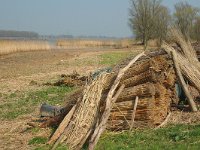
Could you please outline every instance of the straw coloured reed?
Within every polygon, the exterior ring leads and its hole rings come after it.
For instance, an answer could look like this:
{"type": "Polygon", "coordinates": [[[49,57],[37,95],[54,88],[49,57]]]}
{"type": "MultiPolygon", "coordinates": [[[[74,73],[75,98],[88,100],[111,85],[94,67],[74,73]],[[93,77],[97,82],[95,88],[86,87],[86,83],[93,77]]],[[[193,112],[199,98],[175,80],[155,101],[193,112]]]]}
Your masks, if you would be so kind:
{"type": "Polygon", "coordinates": [[[83,98],[78,103],[72,118],[70,122],[65,130],[63,134],[62,139],[60,139],[61,143],[64,142],[68,145],[70,149],[80,149],[83,145],[90,134],[90,132],[91,132],[98,115],[98,108],[99,108],[102,91],[107,80],[107,74],[102,74],[99,78],[86,87],[83,93],[83,98]]]}
{"type": "Polygon", "coordinates": [[[63,47],[66,48],[79,48],[98,47],[102,48],[101,47],[120,48],[126,48],[131,46],[133,42],[132,40],[128,39],[112,40],[98,40],[82,39],[61,39],[57,41],[57,46],[63,47]]]}
{"type": "MultiPolygon", "coordinates": [[[[198,68],[196,67],[197,66],[192,64],[194,63],[189,62],[189,60],[178,52],[176,52],[177,54],[177,59],[178,63],[180,66],[181,71],[186,78],[187,76],[187,78],[200,92],[200,72],[198,68]]],[[[171,51],[176,51],[175,49],[166,43],[165,42],[162,46],[162,48],[163,48],[169,53],[173,52],[171,51]]]]}
{"type": "Polygon", "coordinates": [[[51,47],[47,41],[31,40],[0,40],[0,55],[3,55],[16,52],[30,51],[39,50],[50,50],[51,48],[51,47]]]}
{"type": "Polygon", "coordinates": [[[173,27],[170,31],[170,34],[173,39],[178,45],[178,47],[179,45],[181,49],[180,49],[184,56],[191,62],[199,62],[197,56],[196,52],[192,46],[190,40],[188,39],[186,40],[183,35],[178,29],[174,28],[173,27]]]}
{"type": "MultiPolygon", "coordinates": [[[[143,62],[139,63],[131,68],[130,69],[131,72],[134,67],[137,73],[137,70],[143,70],[138,66],[144,66],[146,69],[146,63],[149,62],[149,67],[143,72],[139,72],[138,74],[133,74],[133,77],[129,76],[128,81],[130,79],[129,84],[125,84],[126,86],[122,93],[119,96],[111,112],[107,125],[107,129],[114,130],[114,131],[130,129],[130,125],[132,121],[133,105],[134,107],[135,97],[138,96],[139,98],[137,108],[135,116],[135,120],[133,126],[135,128],[154,127],[162,123],[165,119],[169,110],[171,100],[171,96],[175,94],[171,89],[173,89],[175,82],[175,73],[171,64],[164,56],[157,56],[153,58],[149,58],[147,62],[143,62]],[[144,72],[145,74],[146,72],[149,74],[145,81],[140,78],[135,78],[142,76],[145,78],[144,72]],[[138,80],[140,82],[134,82],[138,80]]],[[[121,83],[125,83],[126,79],[121,81],[121,83]]],[[[129,71],[127,69],[127,74],[129,71]]]]}

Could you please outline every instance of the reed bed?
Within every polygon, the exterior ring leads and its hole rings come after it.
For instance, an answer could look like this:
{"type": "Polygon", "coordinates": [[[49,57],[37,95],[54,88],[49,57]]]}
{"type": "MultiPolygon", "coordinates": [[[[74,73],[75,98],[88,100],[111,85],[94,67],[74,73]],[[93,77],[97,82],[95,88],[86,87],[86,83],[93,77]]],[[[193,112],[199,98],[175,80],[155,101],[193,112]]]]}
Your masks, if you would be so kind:
{"type": "Polygon", "coordinates": [[[28,51],[43,50],[50,50],[51,48],[50,44],[46,41],[40,40],[0,40],[0,55],[11,54],[9,53],[20,52],[28,51]]]}
{"type": "Polygon", "coordinates": [[[96,40],[80,39],[62,39],[57,41],[57,46],[59,46],[65,48],[83,48],[94,47],[98,47],[102,48],[102,47],[119,48],[126,48],[131,47],[131,46],[133,43],[134,42],[130,39],[111,40],[96,40]]]}

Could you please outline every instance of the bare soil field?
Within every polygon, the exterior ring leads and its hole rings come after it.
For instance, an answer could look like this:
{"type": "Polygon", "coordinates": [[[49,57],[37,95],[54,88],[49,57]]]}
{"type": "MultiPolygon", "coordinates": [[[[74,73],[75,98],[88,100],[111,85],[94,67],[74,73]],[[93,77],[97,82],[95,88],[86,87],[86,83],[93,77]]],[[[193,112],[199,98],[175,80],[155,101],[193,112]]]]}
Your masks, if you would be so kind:
{"type": "MultiPolygon", "coordinates": [[[[88,73],[103,67],[106,67],[114,64],[124,58],[132,54],[138,53],[143,48],[137,47],[133,49],[100,49],[96,50],[92,49],[72,50],[62,50],[36,51],[14,53],[12,54],[0,56],[0,106],[1,110],[0,113],[2,113],[0,117],[1,122],[0,127],[0,149],[33,149],[35,148],[34,144],[30,144],[30,140],[35,137],[42,136],[49,137],[52,131],[51,129],[33,129],[28,126],[27,123],[28,122],[39,114],[38,109],[40,104],[47,99],[53,97],[54,101],[56,98],[61,99],[67,93],[69,89],[65,88],[61,89],[62,96],[56,95],[60,89],[41,85],[44,83],[55,80],[62,74],[69,74],[75,71],[81,74],[88,74],[88,73]],[[32,106],[32,101],[38,97],[44,99],[38,102],[32,106]],[[48,93],[46,97],[40,96],[44,94],[48,93]],[[48,91],[52,91],[49,94],[48,91]],[[32,111],[28,110],[32,108],[32,111]],[[36,92],[41,92],[39,94],[36,92]],[[33,95],[29,94],[32,93],[33,95]]],[[[55,104],[60,104],[60,103],[55,101],[55,104]]]]}
{"type": "MultiPolygon", "coordinates": [[[[115,53],[119,54],[124,53],[130,53],[132,49],[102,49],[98,50],[90,49],[84,49],[80,50],[60,50],[38,51],[22,52],[6,55],[0,56],[0,81],[1,85],[0,86],[1,92],[8,90],[8,92],[18,90],[29,88],[24,85],[28,85],[32,81],[42,82],[42,81],[46,80],[46,81],[57,75],[73,73],[71,72],[75,71],[80,72],[85,74],[96,69],[106,66],[106,64],[100,64],[100,55],[108,53],[115,53]]],[[[138,49],[135,49],[136,52],[141,49],[139,46],[138,49]]]]}

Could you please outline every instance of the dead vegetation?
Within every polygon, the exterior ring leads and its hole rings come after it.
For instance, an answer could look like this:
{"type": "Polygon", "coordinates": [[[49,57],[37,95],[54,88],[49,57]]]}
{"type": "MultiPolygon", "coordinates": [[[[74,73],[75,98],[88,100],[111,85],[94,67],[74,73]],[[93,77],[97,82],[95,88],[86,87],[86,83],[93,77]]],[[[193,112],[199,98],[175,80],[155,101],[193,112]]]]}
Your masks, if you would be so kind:
{"type": "Polygon", "coordinates": [[[98,48],[98,47],[101,48],[118,48],[116,49],[123,48],[128,48],[132,46],[133,42],[134,41],[130,39],[108,40],[98,40],[76,39],[60,39],[62,40],[58,40],[56,45],[60,47],[69,49],[84,48],[95,48],[93,47],[98,48]]]}
{"type": "Polygon", "coordinates": [[[31,40],[0,40],[0,55],[11,54],[9,53],[20,52],[28,51],[43,50],[50,50],[51,48],[51,47],[47,41],[31,40]]]}
{"type": "Polygon", "coordinates": [[[59,77],[61,78],[57,80],[59,81],[56,81],[53,83],[48,82],[42,85],[45,85],[50,86],[48,85],[55,86],[61,86],[74,87],[78,87],[85,86],[87,81],[89,80],[89,77],[87,76],[82,76],[75,71],[72,74],[68,75],[63,74],[59,77]]]}

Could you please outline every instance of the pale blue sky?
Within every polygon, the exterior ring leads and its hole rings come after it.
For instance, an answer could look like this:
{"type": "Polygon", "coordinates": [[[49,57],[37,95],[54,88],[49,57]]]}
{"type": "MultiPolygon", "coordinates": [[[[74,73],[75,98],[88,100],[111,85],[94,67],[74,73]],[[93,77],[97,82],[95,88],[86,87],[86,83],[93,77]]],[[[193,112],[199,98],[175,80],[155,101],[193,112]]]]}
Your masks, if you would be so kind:
{"type": "MultiPolygon", "coordinates": [[[[130,5],[129,0],[0,0],[0,29],[7,30],[17,30],[34,31],[40,34],[70,34],[76,36],[83,35],[98,36],[102,35],[107,36],[111,36],[122,37],[131,36],[132,34],[128,26],[128,9],[130,5]]],[[[173,5],[182,0],[163,0],[163,4],[167,6],[173,11],[173,5]]],[[[191,4],[195,6],[200,7],[200,0],[186,0],[191,4]]]]}

